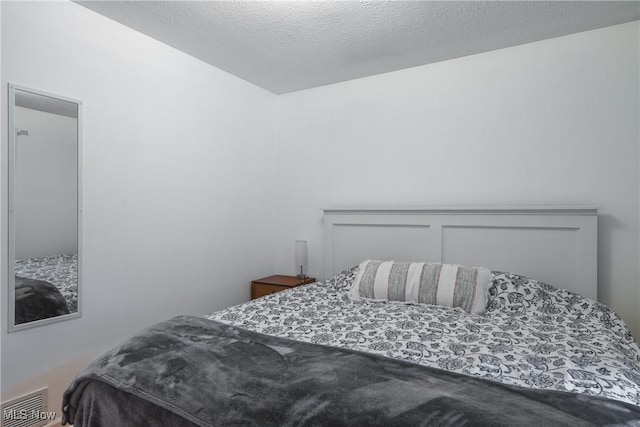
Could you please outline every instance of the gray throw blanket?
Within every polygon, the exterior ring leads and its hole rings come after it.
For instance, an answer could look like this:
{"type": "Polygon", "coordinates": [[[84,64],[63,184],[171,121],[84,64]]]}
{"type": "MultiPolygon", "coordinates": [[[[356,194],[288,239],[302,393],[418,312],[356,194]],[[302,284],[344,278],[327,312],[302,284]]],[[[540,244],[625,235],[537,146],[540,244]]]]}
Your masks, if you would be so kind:
{"type": "Polygon", "coordinates": [[[16,325],[33,321],[40,320],[63,315],[70,313],[66,300],[56,287],[51,283],[41,280],[22,277],[15,275],[15,321],[16,325]]]}
{"type": "Polygon", "coordinates": [[[303,426],[367,426],[472,425],[503,426],[560,425],[572,426],[613,424],[640,426],[640,407],[602,398],[563,392],[541,391],[511,386],[370,354],[272,337],[198,317],[180,316],[155,325],[96,359],[76,377],[65,393],[63,403],[63,420],[76,426],[95,425],[303,426]]]}

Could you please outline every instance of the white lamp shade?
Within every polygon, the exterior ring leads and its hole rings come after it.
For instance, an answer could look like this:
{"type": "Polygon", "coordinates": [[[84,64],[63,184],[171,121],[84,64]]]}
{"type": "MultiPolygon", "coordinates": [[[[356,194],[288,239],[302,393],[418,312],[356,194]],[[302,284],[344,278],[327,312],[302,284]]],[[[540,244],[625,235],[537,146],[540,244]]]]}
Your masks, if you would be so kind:
{"type": "Polygon", "coordinates": [[[295,240],[295,256],[296,268],[299,270],[302,265],[303,268],[303,272],[305,271],[308,263],[308,246],[306,240],[295,240]]]}

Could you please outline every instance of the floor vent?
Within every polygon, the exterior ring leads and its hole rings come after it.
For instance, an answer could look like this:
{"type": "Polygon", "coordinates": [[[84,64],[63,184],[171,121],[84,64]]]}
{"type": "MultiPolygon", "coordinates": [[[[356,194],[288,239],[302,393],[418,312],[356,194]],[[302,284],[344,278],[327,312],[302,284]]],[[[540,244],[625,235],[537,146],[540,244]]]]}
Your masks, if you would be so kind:
{"type": "Polygon", "coordinates": [[[21,396],[1,404],[2,415],[2,421],[0,424],[5,427],[39,427],[51,422],[56,418],[56,414],[47,412],[48,406],[48,390],[46,387],[28,394],[21,396]]]}

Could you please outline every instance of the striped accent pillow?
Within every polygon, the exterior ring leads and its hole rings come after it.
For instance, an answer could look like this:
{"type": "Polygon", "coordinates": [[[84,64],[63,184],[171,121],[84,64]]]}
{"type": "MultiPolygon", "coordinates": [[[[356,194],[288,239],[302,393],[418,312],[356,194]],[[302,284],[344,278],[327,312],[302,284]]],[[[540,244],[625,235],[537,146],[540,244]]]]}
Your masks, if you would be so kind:
{"type": "Polygon", "coordinates": [[[350,295],[353,300],[367,299],[372,300],[397,301],[412,303],[419,303],[459,307],[472,314],[481,314],[485,312],[487,304],[489,284],[492,274],[489,269],[482,267],[467,268],[459,265],[417,262],[379,261],[367,260],[360,264],[358,273],[351,289],[350,295]]]}

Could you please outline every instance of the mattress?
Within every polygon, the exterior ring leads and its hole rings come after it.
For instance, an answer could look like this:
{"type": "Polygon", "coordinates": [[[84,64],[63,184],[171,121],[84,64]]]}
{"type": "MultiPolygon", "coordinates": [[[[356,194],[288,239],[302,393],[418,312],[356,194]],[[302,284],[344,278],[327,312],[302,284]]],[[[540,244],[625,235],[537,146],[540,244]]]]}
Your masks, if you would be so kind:
{"type": "Polygon", "coordinates": [[[589,394],[640,405],[640,351],[624,321],[606,306],[577,294],[511,273],[493,272],[487,311],[481,315],[472,315],[460,309],[434,305],[363,301],[354,302],[347,295],[357,271],[352,268],[325,282],[306,285],[270,295],[208,315],[209,319],[265,334],[302,341],[362,351],[504,383],[535,389],[555,390],[589,394]]]}
{"type": "Polygon", "coordinates": [[[77,254],[66,254],[54,256],[16,260],[15,265],[15,275],[25,278],[45,281],[50,283],[55,286],[65,299],[70,313],[74,313],[78,311],[78,258],[77,254]]]}

